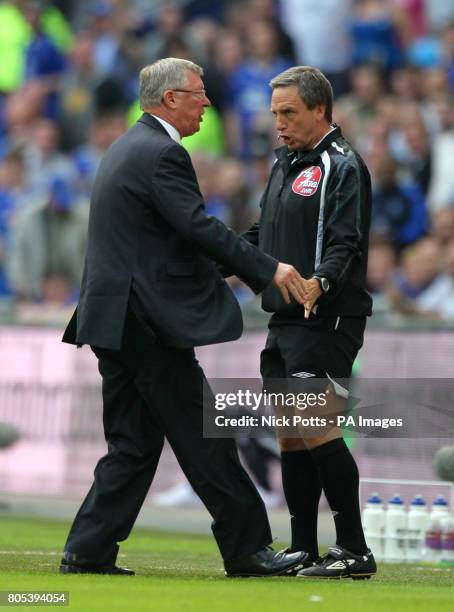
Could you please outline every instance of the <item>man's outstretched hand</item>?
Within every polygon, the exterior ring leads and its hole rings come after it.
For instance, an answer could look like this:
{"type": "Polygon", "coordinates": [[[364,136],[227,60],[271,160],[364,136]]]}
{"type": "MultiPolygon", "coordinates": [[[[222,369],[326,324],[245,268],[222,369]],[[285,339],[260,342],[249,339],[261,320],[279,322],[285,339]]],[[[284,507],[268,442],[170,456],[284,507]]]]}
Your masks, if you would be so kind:
{"type": "Polygon", "coordinates": [[[323,294],[318,280],[314,278],[308,279],[304,279],[292,265],[286,264],[279,262],[275,275],[273,279],[273,283],[280,291],[285,302],[290,305],[290,295],[300,304],[304,305],[305,312],[304,317],[308,319],[317,300],[323,294]]]}
{"type": "Polygon", "coordinates": [[[307,283],[300,275],[296,269],[291,265],[279,262],[272,282],[280,291],[284,300],[287,304],[291,304],[290,295],[300,304],[304,304],[307,298],[305,290],[305,283],[307,283]]]}
{"type": "Polygon", "coordinates": [[[312,278],[307,280],[303,279],[303,291],[305,296],[304,305],[305,313],[303,318],[308,319],[312,311],[314,305],[323,292],[317,279],[312,278]]]}

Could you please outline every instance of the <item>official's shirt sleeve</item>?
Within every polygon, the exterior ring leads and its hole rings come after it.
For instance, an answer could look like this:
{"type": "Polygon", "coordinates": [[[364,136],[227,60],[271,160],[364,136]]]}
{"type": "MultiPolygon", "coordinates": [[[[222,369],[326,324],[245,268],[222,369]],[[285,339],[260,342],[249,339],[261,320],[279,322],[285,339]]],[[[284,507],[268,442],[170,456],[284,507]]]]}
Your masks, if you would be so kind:
{"type": "Polygon", "coordinates": [[[314,271],[316,275],[326,277],[330,283],[329,295],[334,295],[340,291],[348,278],[349,272],[354,260],[361,257],[361,247],[363,238],[362,229],[362,224],[363,199],[370,197],[367,193],[370,188],[369,177],[362,172],[361,168],[352,164],[344,164],[334,182],[330,185],[327,193],[323,237],[323,245],[321,261],[314,271]]]}

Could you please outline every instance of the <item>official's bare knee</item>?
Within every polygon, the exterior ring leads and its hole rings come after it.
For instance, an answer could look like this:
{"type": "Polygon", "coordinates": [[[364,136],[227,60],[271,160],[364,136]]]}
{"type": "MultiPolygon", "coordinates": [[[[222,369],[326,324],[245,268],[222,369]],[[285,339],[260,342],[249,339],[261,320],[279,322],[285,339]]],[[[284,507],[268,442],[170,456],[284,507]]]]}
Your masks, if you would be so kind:
{"type": "Polygon", "coordinates": [[[298,437],[288,438],[278,436],[278,440],[280,448],[282,452],[289,452],[302,450],[306,450],[306,446],[304,440],[298,437]]]}
{"type": "Polygon", "coordinates": [[[312,449],[322,445],[335,439],[342,438],[342,433],[339,427],[332,422],[337,423],[337,417],[345,414],[346,402],[345,398],[337,394],[332,383],[329,383],[325,392],[326,402],[324,406],[318,406],[311,411],[311,415],[316,416],[325,421],[326,425],[313,427],[308,431],[301,427],[301,435],[306,448],[312,449]]]}

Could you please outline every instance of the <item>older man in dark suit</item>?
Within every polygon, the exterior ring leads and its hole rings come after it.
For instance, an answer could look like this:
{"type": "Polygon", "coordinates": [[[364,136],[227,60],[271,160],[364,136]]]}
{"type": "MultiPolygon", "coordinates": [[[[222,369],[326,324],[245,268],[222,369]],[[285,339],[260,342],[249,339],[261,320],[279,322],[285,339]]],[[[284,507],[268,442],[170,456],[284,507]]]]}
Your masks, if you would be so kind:
{"type": "Polygon", "coordinates": [[[108,452],[98,463],[93,484],[76,517],[68,537],[60,570],[66,573],[134,574],[115,565],[119,543],[128,537],[152,481],[166,437],[189,480],[214,519],[212,529],[223,558],[227,575],[278,575],[288,573],[305,559],[305,553],[277,553],[268,547],[272,539],[264,505],[250,479],[240,465],[233,440],[202,438],[203,374],[193,352],[195,346],[238,339],[242,331],[241,313],[234,297],[214,262],[237,274],[258,293],[272,282],[280,289],[285,300],[303,301],[302,281],[295,269],[262,253],[216,219],[207,215],[189,155],[181,145],[181,138],[197,132],[205,108],[210,104],[204,89],[201,67],[185,60],[166,58],[142,69],[140,76],[140,101],[144,113],[137,123],[108,149],[101,164],[92,193],[87,254],[79,305],[64,335],[64,342],[90,345],[97,356],[103,381],[103,419],[108,452]]]}

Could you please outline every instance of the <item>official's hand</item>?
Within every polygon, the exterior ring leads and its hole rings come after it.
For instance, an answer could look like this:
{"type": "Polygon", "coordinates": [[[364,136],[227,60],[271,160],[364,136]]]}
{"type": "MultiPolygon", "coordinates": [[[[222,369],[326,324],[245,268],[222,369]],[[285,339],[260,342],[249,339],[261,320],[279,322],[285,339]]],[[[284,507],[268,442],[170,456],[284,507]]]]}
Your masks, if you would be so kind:
{"type": "Polygon", "coordinates": [[[293,266],[279,262],[277,269],[272,282],[280,291],[284,300],[287,304],[291,303],[289,292],[299,304],[303,304],[307,298],[307,297],[304,291],[304,280],[293,266]]]}
{"type": "Polygon", "coordinates": [[[317,300],[323,293],[318,280],[314,278],[307,280],[303,279],[303,289],[305,296],[304,305],[305,313],[304,315],[305,319],[308,319],[311,313],[313,307],[317,300]]]}

